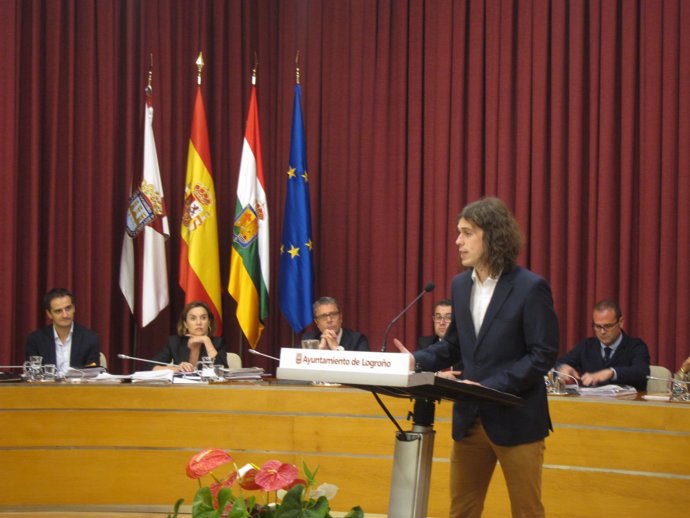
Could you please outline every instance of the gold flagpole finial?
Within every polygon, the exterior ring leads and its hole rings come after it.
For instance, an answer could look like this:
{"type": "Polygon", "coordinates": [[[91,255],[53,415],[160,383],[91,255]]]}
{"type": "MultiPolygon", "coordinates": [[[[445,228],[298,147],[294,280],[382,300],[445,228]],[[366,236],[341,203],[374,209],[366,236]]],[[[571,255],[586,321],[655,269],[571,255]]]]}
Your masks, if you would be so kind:
{"type": "Polygon", "coordinates": [[[255,61],[252,70],[251,84],[254,86],[256,85],[257,74],[258,64],[258,57],[256,53],[257,52],[254,53],[255,61]]]}
{"type": "Polygon", "coordinates": [[[147,85],[145,89],[145,92],[148,97],[152,96],[152,86],[153,64],[153,56],[151,52],[150,57],[150,65],[147,76],[147,85]]]}
{"type": "Polygon", "coordinates": [[[296,54],[295,64],[296,68],[296,84],[300,85],[300,76],[299,57],[299,49],[296,54]]]}
{"type": "Polygon", "coordinates": [[[197,61],[196,59],[197,70],[198,68],[197,79],[197,84],[200,85],[202,84],[202,70],[204,66],[203,54],[200,52],[197,61]]]}

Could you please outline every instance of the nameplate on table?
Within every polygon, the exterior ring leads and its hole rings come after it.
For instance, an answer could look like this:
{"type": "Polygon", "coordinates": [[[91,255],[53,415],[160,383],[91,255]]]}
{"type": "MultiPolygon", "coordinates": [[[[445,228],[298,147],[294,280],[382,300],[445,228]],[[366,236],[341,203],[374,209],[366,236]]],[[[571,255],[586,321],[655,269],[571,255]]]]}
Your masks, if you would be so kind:
{"type": "Polygon", "coordinates": [[[351,384],[362,384],[388,386],[408,386],[412,374],[409,368],[409,356],[401,353],[350,351],[340,351],[312,349],[281,348],[280,362],[277,372],[277,379],[304,381],[316,381],[351,384]]]}

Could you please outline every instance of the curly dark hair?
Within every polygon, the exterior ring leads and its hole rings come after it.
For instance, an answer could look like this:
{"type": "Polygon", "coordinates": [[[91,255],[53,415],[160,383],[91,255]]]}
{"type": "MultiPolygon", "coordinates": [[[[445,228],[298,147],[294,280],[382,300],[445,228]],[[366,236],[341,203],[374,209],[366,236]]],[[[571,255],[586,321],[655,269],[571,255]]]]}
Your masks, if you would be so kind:
{"type": "Polygon", "coordinates": [[[458,221],[462,218],[474,224],[483,231],[484,258],[491,276],[497,276],[502,272],[506,272],[514,268],[519,253],[524,241],[523,235],[517,222],[505,204],[500,199],[493,197],[487,197],[468,204],[458,216],[458,221]]]}

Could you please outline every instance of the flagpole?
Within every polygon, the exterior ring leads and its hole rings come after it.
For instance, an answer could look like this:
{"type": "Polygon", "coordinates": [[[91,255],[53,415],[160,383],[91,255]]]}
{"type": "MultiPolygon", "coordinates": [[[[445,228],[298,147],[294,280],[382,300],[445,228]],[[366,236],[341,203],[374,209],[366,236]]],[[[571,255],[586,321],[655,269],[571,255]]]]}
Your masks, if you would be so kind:
{"type": "Polygon", "coordinates": [[[200,85],[202,84],[202,70],[204,66],[203,53],[200,51],[198,58],[196,61],[197,69],[198,69],[197,78],[197,84],[200,85]]]}
{"type": "Polygon", "coordinates": [[[300,76],[299,57],[299,49],[296,54],[295,64],[296,72],[296,84],[299,85],[300,83],[300,76]]]}
{"type": "MultiPolygon", "coordinates": [[[[241,359],[243,356],[243,350],[244,340],[243,342],[244,334],[241,326],[238,331],[238,353],[241,359]]],[[[255,53],[255,63],[252,69],[251,80],[251,85],[255,87],[257,76],[256,78],[258,63],[258,59],[255,53]]]]}
{"type": "MultiPolygon", "coordinates": [[[[296,85],[300,85],[300,74],[299,59],[299,55],[300,51],[298,49],[296,53],[295,64],[295,75],[296,73],[295,79],[296,85]]],[[[291,347],[294,348],[296,340],[296,334],[294,330],[295,329],[291,329],[291,347]]]]}

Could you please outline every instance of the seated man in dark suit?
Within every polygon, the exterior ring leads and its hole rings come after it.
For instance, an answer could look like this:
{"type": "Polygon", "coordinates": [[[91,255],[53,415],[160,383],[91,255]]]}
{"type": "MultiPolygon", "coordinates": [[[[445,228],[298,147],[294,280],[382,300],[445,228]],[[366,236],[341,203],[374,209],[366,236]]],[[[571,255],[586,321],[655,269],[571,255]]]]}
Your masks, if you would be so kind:
{"type": "Polygon", "coordinates": [[[368,342],[367,337],[361,333],[342,327],[343,317],[338,302],[333,297],[320,297],[313,305],[313,313],[318,332],[308,332],[303,335],[302,339],[320,339],[319,349],[346,350],[370,351],[368,342]]]}
{"type": "Polygon", "coordinates": [[[442,340],[449,325],[452,320],[452,307],[450,299],[442,299],[435,305],[432,317],[434,329],[434,335],[430,336],[424,336],[419,338],[417,346],[417,350],[423,349],[433,344],[442,340]]]}
{"type": "Polygon", "coordinates": [[[593,328],[596,336],[587,338],[579,343],[569,352],[557,362],[556,370],[561,373],[575,377],[583,386],[593,386],[609,384],[630,385],[643,392],[646,388],[647,378],[650,371],[650,357],[647,346],[640,338],[630,337],[622,330],[623,318],[618,302],[603,299],[595,305],[593,311],[593,328]]]}
{"type": "Polygon", "coordinates": [[[100,343],[99,336],[92,331],[74,322],[75,308],[73,293],[63,288],[55,288],[46,293],[43,299],[43,303],[48,319],[52,321],[52,325],[48,325],[33,332],[28,336],[26,344],[26,355],[27,359],[31,356],[41,356],[44,364],[55,364],[59,374],[64,374],[70,366],[78,368],[86,366],[97,366],[100,362],[100,343]]]}

